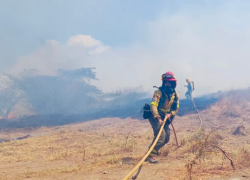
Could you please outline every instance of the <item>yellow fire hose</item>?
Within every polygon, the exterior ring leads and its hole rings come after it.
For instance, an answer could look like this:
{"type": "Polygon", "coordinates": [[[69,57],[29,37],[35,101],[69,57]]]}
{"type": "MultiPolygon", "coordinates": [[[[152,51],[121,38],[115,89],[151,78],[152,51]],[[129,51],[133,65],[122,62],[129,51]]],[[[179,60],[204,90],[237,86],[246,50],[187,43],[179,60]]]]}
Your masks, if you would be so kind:
{"type": "MultiPolygon", "coordinates": [[[[171,125],[173,129],[175,137],[177,148],[179,148],[180,147],[178,143],[176,132],[174,127],[172,123],[173,119],[171,121],[171,125]]],[[[137,179],[138,175],[139,175],[142,168],[142,164],[141,164],[137,171],[137,172],[132,178],[132,180],[133,180],[137,179]]]]}
{"type": "MultiPolygon", "coordinates": [[[[167,116],[165,116],[163,124],[162,124],[159,132],[154,142],[146,154],[143,158],[132,170],[125,178],[122,179],[124,180],[128,180],[138,168],[140,168],[137,173],[133,178],[134,179],[136,179],[139,174],[142,167],[142,163],[144,162],[151,152],[155,146],[158,141],[163,129],[165,124],[167,120],[167,116]]],[[[193,105],[198,114],[199,119],[200,121],[200,125],[199,127],[194,134],[200,130],[202,126],[202,120],[200,116],[200,114],[193,100],[192,101],[193,105]]],[[[171,125],[173,129],[175,137],[177,148],[179,147],[179,146],[176,134],[174,127],[172,123],[172,121],[170,121],[171,123],[171,125]]]]}
{"type": "Polygon", "coordinates": [[[162,124],[159,132],[154,142],[146,154],[142,159],[132,170],[125,178],[122,179],[124,180],[128,180],[138,168],[139,168],[149,155],[155,146],[158,141],[163,129],[165,124],[167,120],[167,116],[165,116],[163,124],[162,124]]]}

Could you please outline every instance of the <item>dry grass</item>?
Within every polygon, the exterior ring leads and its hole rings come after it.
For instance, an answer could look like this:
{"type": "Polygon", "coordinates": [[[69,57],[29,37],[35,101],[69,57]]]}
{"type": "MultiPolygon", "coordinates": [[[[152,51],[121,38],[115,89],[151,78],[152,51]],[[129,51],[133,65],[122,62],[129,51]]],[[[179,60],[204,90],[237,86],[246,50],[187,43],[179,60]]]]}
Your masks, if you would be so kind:
{"type": "MultiPolygon", "coordinates": [[[[89,174],[96,169],[110,169],[123,168],[129,166],[129,170],[138,162],[145,152],[151,141],[152,135],[151,130],[145,131],[129,132],[125,133],[116,131],[116,127],[111,126],[104,130],[111,130],[109,131],[101,131],[100,129],[91,131],[84,131],[77,129],[68,128],[60,129],[52,134],[44,136],[34,137],[18,141],[7,142],[0,144],[0,157],[1,161],[0,166],[4,164],[8,164],[16,168],[15,165],[19,163],[27,163],[14,174],[5,176],[8,178],[18,177],[27,178],[53,178],[63,177],[72,174],[89,174]],[[33,168],[24,168],[33,165],[33,168]]],[[[197,178],[211,177],[215,174],[226,175],[231,173],[232,169],[228,160],[224,158],[220,150],[212,146],[214,144],[223,148],[233,159],[238,169],[244,169],[250,167],[250,145],[246,144],[235,149],[232,145],[236,139],[233,140],[231,145],[223,142],[231,134],[231,130],[219,130],[212,133],[207,137],[210,131],[203,129],[194,135],[191,133],[187,136],[182,136],[183,132],[178,133],[183,137],[180,139],[181,147],[177,149],[173,138],[168,145],[161,150],[160,159],[167,160],[174,164],[172,168],[177,168],[179,176],[186,180],[190,177],[197,178]]],[[[161,176],[161,172],[155,171],[157,175],[161,176]]]]}
{"type": "Polygon", "coordinates": [[[246,89],[244,90],[233,90],[225,92],[221,95],[221,100],[214,105],[209,109],[210,113],[212,112],[212,114],[218,117],[228,117],[235,118],[239,117],[245,119],[246,119],[249,117],[250,113],[250,89],[246,89]]]}
{"type": "Polygon", "coordinates": [[[144,143],[149,144],[148,132],[139,135],[139,134],[135,132],[127,134],[117,132],[115,133],[109,132],[104,129],[103,131],[97,130],[84,132],[80,129],[70,128],[69,129],[63,128],[49,135],[30,138],[18,141],[5,142],[0,144],[0,154],[1,164],[4,163],[15,164],[19,162],[32,162],[40,164],[54,164],[55,166],[51,168],[43,168],[36,170],[23,170],[20,175],[22,177],[37,178],[48,177],[60,174],[78,172],[87,172],[87,171],[97,167],[115,167],[123,165],[123,158],[131,157],[131,160],[138,160],[141,156],[140,146],[144,143]],[[64,166],[65,163],[71,166],[64,166]],[[64,162],[63,165],[59,163],[64,162]]]}
{"type": "MultiPolygon", "coordinates": [[[[38,128],[37,133],[42,135],[29,138],[17,141],[5,142],[0,144],[0,179],[13,179],[17,178],[21,179],[30,178],[55,179],[122,179],[140,160],[146,152],[153,137],[152,131],[148,122],[131,119],[127,119],[123,120],[114,118],[110,119],[106,118],[100,120],[50,129],[42,128],[48,134],[42,134],[38,128]]],[[[177,117],[174,122],[179,140],[180,147],[176,148],[173,132],[169,143],[161,149],[160,158],[160,164],[156,165],[145,163],[140,174],[138,179],[207,179],[213,177],[228,177],[235,173],[236,175],[243,174],[249,177],[250,171],[250,139],[249,135],[250,129],[250,113],[250,106],[247,100],[237,102],[234,96],[228,96],[207,110],[201,113],[205,127],[194,133],[199,124],[197,115],[190,115],[182,117],[177,117]],[[233,133],[240,124],[244,123],[244,135],[233,135],[233,133]],[[233,166],[230,161],[231,158],[233,166]]]]}

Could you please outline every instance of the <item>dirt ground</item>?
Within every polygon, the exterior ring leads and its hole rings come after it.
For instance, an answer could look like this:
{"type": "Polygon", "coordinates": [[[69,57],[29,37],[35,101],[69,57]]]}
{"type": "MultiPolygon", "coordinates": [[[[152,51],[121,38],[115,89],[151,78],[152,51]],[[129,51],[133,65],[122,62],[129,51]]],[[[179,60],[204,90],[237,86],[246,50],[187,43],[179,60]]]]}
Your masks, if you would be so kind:
{"type": "MultiPolygon", "coordinates": [[[[67,125],[55,127],[43,127],[36,129],[18,129],[1,131],[0,135],[0,139],[10,140],[10,142],[4,142],[0,143],[0,179],[75,179],[108,180],[123,179],[141,159],[147,151],[152,139],[152,130],[149,122],[135,119],[105,118],[88,122],[67,125]],[[11,140],[23,136],[29,134],[30,137],[20,140],[11,140]]],[[[202,114],[204,127],[201,131],[196,132],[200,122],[198,118],[197,114],[189,115],[175,118],[174,123],[177,134],[180,147],[176,148],[175,139],[171,130],[171,140],[161,151],[159,158],[160,162],[157,164],[144,163],[140,174],[137,179],[146,180],[150,180],[154,179],[159,180],[210,179],[208,180],[229,179],[233,180],[242,179],[250,179],[250,140],[249,136],[250,124],[246,118],[244,121],[244,131],[245,135],[232,135],[232,133],[239,124],[242,123],[242,119],[237,117],[216,117],[205,111],[202,114]],[[210,134],[206,151],[204,151],[204,140],[212,130],[220,126],[222,127],[210,134]],[[230,162],[216,146],[220,147],[233,161],[235,171],[230,162]]]]}

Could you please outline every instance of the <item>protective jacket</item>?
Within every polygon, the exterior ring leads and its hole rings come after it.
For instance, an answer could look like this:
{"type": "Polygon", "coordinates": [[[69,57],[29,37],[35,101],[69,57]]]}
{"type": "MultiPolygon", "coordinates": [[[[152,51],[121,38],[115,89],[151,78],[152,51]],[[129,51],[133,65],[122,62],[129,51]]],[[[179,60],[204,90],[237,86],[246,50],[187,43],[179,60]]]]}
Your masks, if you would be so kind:
{"type": "Polygon", "coordinates": [[[194,85],[193,81],[188,81],[188,87],[187,85],[188,91],[191,91],[191,93],[194,89],[194,85]]]}
{"type": "Polygon", "coordinates": [[[179,107],[179,96],[177,92],[175,90],[172,94],[171,97],[164,92],[161,87],[159,89],[155,91],[152,99],[150,109],[154,118],[155,118],[158,116],[164,117],[166,113],[170,113],[173,117],[174,116],[177,114],[179,107]]]}

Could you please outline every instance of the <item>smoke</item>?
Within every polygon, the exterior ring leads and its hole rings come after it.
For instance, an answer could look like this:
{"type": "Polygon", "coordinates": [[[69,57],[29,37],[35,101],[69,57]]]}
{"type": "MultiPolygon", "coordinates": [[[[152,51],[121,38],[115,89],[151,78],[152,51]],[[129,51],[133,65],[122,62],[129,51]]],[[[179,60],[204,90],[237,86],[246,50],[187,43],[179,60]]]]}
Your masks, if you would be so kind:
{"type": "Polygon", "coordinates": [[[108,93],[104,93],[93,85],[88,83],[92,81],[97,81],[94,68],[80,68],[82,69],[67,70],[59,69],[57,75],[39,75],[39,71],[35,70],[26,70],[17,75],[9,74],[4,74],[5,79],[2,79],[1,84],[6,85],[0,88],[0,119],[6,119],[11,117],[18,118],[27,115],[37,114],[46,115],[59,114],[63,115],[70,114],[88,114],[99,112],[116,111],[114,110],[123,111],[127,108],[133,108],[140,99],[145,98],[146,94],[140,87],[134,88],[118,89],[115,91],[108,93]]]}
{"type": "Polygon", "coordinates": [[[109,50],[111,48],[108,46],[106,46],[101,42],[92,38],[91,36],[85,35],[79,35],[71,37],[64,45],[54,40],[47,40],[45,44],[41,47],[29,55],[23,56],[18,58],[16,62],[12,67],[10,71],[12,73],[22,72],[25,69],[35,69],[39,70],[39,73],[43,75],[54,75],[57,73],[57,69],[79,69],[79,67],[87,67],[91,66],[91,59],[88,58],[90,55],[94,57],[98,54],[109,50]]]}
{"type": "Polygon", "coordinates": [[[84,67],[95,67],[99,81],[97,81],[91,83],[106,92],[121,88],[143,86],[141,87],[152,94],[152,86],[161,84],[160,76],[167,71],[171,71],[175,73],[178,80],[177,89],[182,98],[186,90],[183,86],[186,84],[185,79],[189,78],[195,82],[195,89],[194,96],[226,89],[246,87],[248,83],[246,77],[250,75],[248,68],[250,65],[250,53],[248,50],[250,40],[248,14],[241,13],[237,14],[233,9],[224,7],[214,12],[208,12],[204,13],[200,12],[199,16],[193,16],[184,12],[172,15],[162,14],[156,19],[148,23],[147,27],[144,31],[145,37],[145,42],[135,42],[124,47],[112,47],[88,35],[77,35],[69,38],[66,43],[61,43],[53,40],[49,40],[41,47],[29,55],[19,57],[15,64],[11,67],[11,72],[19,72],[25,69],[38,69],[41,74],[46,75],[52,75],[56,74],[57,69],[78,69],[84,67]]]}

